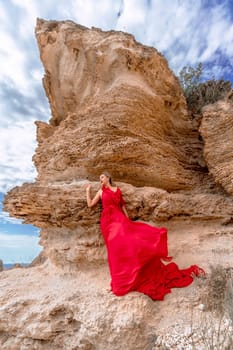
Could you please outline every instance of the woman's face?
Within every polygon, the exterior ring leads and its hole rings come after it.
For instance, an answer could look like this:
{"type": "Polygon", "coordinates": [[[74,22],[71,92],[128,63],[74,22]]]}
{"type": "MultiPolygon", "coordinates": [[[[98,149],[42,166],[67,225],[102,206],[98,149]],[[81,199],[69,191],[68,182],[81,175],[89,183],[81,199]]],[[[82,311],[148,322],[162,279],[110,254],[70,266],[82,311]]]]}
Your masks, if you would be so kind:
{"type": "Polygon", "coordinates": [[[101,174],[100,176],[100,180],[101,186],[105,186],[109,184],[109,176],[108,178],[105,174],[101,174]]]}

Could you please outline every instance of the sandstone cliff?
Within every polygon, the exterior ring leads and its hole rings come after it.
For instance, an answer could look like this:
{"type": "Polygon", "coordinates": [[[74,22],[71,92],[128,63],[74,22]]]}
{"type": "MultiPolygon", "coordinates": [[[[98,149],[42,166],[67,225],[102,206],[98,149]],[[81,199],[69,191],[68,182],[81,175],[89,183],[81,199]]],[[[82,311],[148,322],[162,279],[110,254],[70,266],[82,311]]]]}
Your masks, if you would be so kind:
{"type": "Polygon", "coordinates": [[[0,277],[1,308],[0,313],[0,349],[81,349],[85,350],[120,349],[127,344],[127,350],[154,350],[157,338],[172,329],[175,321],[169,315],[176,313],[181,331],[186,327],[190,312],[190,304],[201,314],[199,292],[197,284],[181,290],[174,291],[163,303],[153,302],[147,297],[134,292],[119,299],[106,291],[109,281],[106,253],[99,227],[100,204],[94,209],[87,209],[85,198],[85,182],[92,181],[93,193],[98,189],[98,176],[104,170],[110,171],[123,192],[131,219],[146,221],[156,225],[166,225],[169,230],[169,251],[181,267],[197,263],[206,269],[218,259],[224,266],[231,267],[233,205],[230,169],[231,165],[227,160],[232,148],[230,133],[233,123],[230,98],[213,106],[206,107],[201,126],[201,136],[196,123],[190,119],[179,83],[162,55],[154,49],[137,43],[132,35],[114,31],[104,32],[95,28],[89,29],[68,21],[61,22],[37,20],[36,36],[45,73],[43,83],[51,107],[52,117],[48,123],[37,121],[37,149],[33,158],[38,172],[35,183],[27,183],[10,191],[4,200],[5,209],[12,215],[41,228],[40,243],[43,247],[43,258],[48,258],[44,264],[26,269],[17,269],[1,272],[0,277]],[[221,137],[219,130],[225,131],[221,137]]]}
{"type": "Polygon", "coordinates": [[[200,184],[197,170],[201,170],[202,158],[200,154],[201,145],[198,136],[189,119],[184,98],[179,83],[169,68],[165,59],[154,48],[146,47],[136,42],[132,36],[121,32],[103,32],[97,29],[88,29],[71,22],[47,22],[39,20],[37,24],[36,35],[45,72],[43,83],[51,106],[52,116],[49,124],[37,123],[38,146],[34,159],[38,172],[38,180],[52,181],[57,180],[86,179],[96,180],[103,169],[108,169],[116,180],[127,182],[139,186],[149,185],[170,190],[192,188],[200,184]]]}
{"type": "Polygon", "coordinates": [[[216,102],[215,104],[209,105],[203,108],[203,116],[200,131],[205,143],[204,154],[208,167],[209,171],[213,176],[216,182],[222,185],[226,191],[232,195],[233,193],[233,149],[232,145],[233,127],[233,93],[231,92],[224,100],[216,102]]]}

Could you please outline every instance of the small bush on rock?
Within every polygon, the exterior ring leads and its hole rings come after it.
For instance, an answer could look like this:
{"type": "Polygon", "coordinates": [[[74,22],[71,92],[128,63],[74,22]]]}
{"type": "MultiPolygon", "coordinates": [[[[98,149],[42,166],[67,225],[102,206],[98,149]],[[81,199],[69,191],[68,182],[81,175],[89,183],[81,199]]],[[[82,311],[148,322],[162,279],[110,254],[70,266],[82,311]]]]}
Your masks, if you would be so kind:
{"type": "Polygon", "coordinates": [[[212,79],[207,81],[203,82],[203,66],[200,62],[196,68],[184,66],[179,73],[179,77],[178,78],[181,84],[187,102],[188,108],[193,114],[201,112],[202,107],[208,104],[214,103],[219,100],[223,98],[231,90],[232,86],[230,81],[212,79]]]}

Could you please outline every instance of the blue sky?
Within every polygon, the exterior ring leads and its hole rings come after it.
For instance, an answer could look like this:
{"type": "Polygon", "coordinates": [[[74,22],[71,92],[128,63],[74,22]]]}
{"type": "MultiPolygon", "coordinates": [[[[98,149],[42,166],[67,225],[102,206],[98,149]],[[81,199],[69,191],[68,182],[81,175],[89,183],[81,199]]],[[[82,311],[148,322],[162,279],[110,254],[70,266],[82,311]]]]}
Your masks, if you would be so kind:
{"type": "Polygon", "coordinates": [[[8,214],[2,211],[2,205],[3,193],[0,193],[0,259],[3,259],[4,264],[21,262],[22,263],[28,263],[32,261],[38,254],[41,250],[41,248],[38,244],[38,238],[39,230],[31,225],[25,225],[21,224],[19,219],[10,218],[8,214]]]}
{"type": "MultiPolygon", "coordinates": [[[[23,0],[0,0],[0,201],[5,192],[15,186],[34,179],[37,174],[31,159],[36,146],[36,132],[34,121],[39,120],[48,121],[50,117],[50,112],[47,100],[42,87],[43,68],[40,60],[34,32],[37,17],[46,19],[59,20],[69,19],[89,27],[93,26],[106,30],[112,29],[125,31],[133,34],[137,41],[147,45],[156,47],[167,59],[176,75],[184,65],[196,66],[201,61],[206,68],[206,76],[233,80],[233,0],[227,0],[121,0],[23,0]]],[[[40,249],[38,245],[38,230],[29,225],[22,225],[18,220],[10,218],[0,208],[0,256],[5,262],[28,261],[38,254],[40,249]]]]}

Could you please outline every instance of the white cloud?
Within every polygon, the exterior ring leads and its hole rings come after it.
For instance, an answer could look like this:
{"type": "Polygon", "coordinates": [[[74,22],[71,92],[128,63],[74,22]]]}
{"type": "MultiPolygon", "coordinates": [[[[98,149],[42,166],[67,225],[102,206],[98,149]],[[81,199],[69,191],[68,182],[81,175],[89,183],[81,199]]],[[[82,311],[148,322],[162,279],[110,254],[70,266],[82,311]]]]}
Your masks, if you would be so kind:
{"type": "Polygon", "coordinates": [[[11,187],[26,181],[32,181],[36,174],[36,172],[32,162],[32,157],[36,144],[36,130],[33,121],[28,120],[17,122],[4,128],[0,128],[0,156],[1,154],[0,163],[0,191],[4,192],[11,187]]]}
{"type": "Polygon", "coordinates": [[[30,263],[40,252],[42,248],[38,244],[39,238],[38,236],[16,235],[4,233],[0,233],[0,259],[5,263],[30,263]]]}
{"type": "Polygon", "coordinates": [[[21,93],[30,94],[32,89],[32,85],[36,82],[31,80],[31,70],[35,69],[43,71],[42,65],[40,64],[39,57],[39,52],[37,48],[35,35],[34,34],[34,30],[36,23],[36,18],[39,11],[36,6],[37,2],[33,1],[26,1],[24,2],[16,0],[12,0],[10,4],[4,6],[0,4],[0,40],[1,44],[0,53],[0,80],[13,82],[21,93]],[[18,14],[12,16],[13,12],[18,14]]]}
{"type": "Polygon", "coordinates": [[[38,2],[39,1],[30,1],[32,0],[27,1],[15,0],[11,0],[13,4],[17,6],[20,10],[21,8],[23,13],[22,15],[23,21],[20,22],[19,29],[19,33],[18,33],[22,39],[26,39],[34,34],[31,29],[35,26],[36,22],[36,19],[39,13],[38,2]]]}
{"type": "Polygon", "coordinates": [[[7,14],[7,13],[3,4],[0,3],[0,19],[3,24],[4,22],[5,20],[6,22],[7,14]]]}
{"type": "Polygon", "coordinates": [[[118,29],[131,32],[132,33],[137,33],[137,34],[141,33],[142,36],[145,31],[145,22],[147,9],[145,1],[137,0],[131,0],[129,1],[124,1],[124,6],[122,14],[119,19],[117,25],[116,29],[118,29]]]}
{"type": "MultiPolygon", "coordinates": [[[[204,23],[205,28],[208,28],[206,39],[206,47],[203,53],[200,58],[201,61],[212,60],[213,57],[216,51],[219,50],[225,51],[228,47],[230,40],[233,45],[233,33],[231,30],[232,26],[228,18],[227,13],[227,9],[223,5],[219,5],[208,11],[210,13],[206,14],[206,19],[204,23]]],[[[232,44],[230,48],[232,51],[232,44]]]]}
{"type": "MultiPolygon", "coordinates": [[[[217,5],[209,7],[204,7],[202,1],[199,0],[195,1],[185,2],[173,1],[173,5],[169,7],[167,1],[164,2],[163,12],[160,12],[160,22],[166,22],[168,27],[163,29],[169,34],[170,40],[167,41],[167,47],[159,39],[158,44],[155,40],[155,45],[161,50],[165,52],[170,64],[175,71],[179,71],[184,65],[194,65],[200,62],[204,62],[213,61],[214,55],[218,51],[224,54],[229,51],[229,46],[232,47],[229,43],[233,43],[233,33],[226,36],[226,34],[231,27],[231,22],[228,13],[229,10],[223,1],[222,5],[217,5]],[[179,55],[180,59],[177,59],[177,55],[179,55]]],[[[159,35],[161,31],[157,27],[159,35]]]]}
{"type": "Polygon", "coordinates": [[[23,222],[22,221],[22,220],[14,218],[9,216],[9,213],[1,211],[0,212],[0,222],[3,224],[10,224],[8,223],[18,225],[23,222]]]}
{"type": "MultiPolygon", "coordinates": [[[[1,44],[0,55],[1,62],[0,69],[0,80],[4,80],[9,77],[11,78],[19,89],[22,90],[22,89],[26,91],[30,89],[30,82],[26,78],[26,74],[25,70],[26,64],[26,52],[23,52],[21,48],[18,46],[17,42],[10,34],[5,31],[0,30],[0,40],[1,44]]],[[[1,30],[1,25],[0,28],[1,30]]]]}
{"type": "MultiPolygon", "coordinates": [[[[66,15],[73,19],[79,23],[88,27],[92,27],[93,26],[98,27],[104,30],[109,29],[114,29],[116,23],[117,17],[117,13],[120,11],[121,7],[122,0],[107,0],[95,1],[91,0],[79,1],[72,0],[70,3],[70,8],[68,5],[66,8],[66,15]]],[[[62,10],[62,7],[60,7],[60,10],[62,10]]]]}

